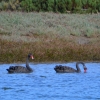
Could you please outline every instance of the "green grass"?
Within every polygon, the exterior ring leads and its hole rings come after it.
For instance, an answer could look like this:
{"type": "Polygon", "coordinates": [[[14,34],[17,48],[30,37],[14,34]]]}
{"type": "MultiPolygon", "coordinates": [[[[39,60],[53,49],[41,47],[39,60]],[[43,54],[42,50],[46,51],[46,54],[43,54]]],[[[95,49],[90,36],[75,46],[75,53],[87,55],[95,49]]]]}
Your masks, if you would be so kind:
{"type": "Polygon", "coordinates": [[[63,14],[47,13],[33,13],[17,12],[0,12],[0,31],[7,32],[13,34],[19,35],[24,34],[32,34],[36,33],[40,34],[44,33],[48,34],[49,33],[55,33],[63,35],[73,34],[74,35],[82,35],[91,36],[95,34],[96,33],[100,34],[100,14],[91,14],[93,15],[87,14],[63,14]]]}
{"type": "Polygon", "coordinates": [[[33,53],[34,57],[34,61],[38,62],[51,61],[100,61],[100,14],[91,14],[93,15],[87,14],[65,14],[45,13],[38,13],[32,12],[34,13],[16,12],[0,12],[0,62],[11,62],[9,63],[21,61],[24,62],[26,59],[26,57],[29,52],[33,53]]]}

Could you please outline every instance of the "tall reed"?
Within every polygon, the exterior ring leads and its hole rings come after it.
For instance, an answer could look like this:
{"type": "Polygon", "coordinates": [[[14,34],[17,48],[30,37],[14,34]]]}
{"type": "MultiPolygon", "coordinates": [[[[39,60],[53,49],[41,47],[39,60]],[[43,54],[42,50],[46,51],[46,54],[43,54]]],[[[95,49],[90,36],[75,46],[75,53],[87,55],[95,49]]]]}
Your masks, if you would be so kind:
{"type": "Polygon", "coordinates": [[[27,42],[20,40],[22,41],[9,41],[0,39],[0,62],[16,62],[21,61],[21,62],[25,61],[26,57],[29,52],[33,53],[35,59],[33,60],[37,62],[52,61],[83,61],[100,61],[100,52],[99,54],[100,48],[100,43],[96,44],[78,44],[73,42],[75,41],[70,41],[63,38],[55,37],[57,38],[51,38],[47,36],[42,36],[39,41],[27,42]]]}

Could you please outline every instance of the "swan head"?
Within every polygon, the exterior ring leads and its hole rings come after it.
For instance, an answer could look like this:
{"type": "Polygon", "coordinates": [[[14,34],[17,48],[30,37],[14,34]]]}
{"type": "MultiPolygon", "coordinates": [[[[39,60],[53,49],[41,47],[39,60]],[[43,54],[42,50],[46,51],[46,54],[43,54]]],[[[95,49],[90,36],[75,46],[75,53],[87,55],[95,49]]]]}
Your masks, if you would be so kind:
{"type": "Polygon", "coordinates": [[[86,73],[87,69],[85,65],[84,68],[84,73],[86,73]]]}
{"type": "Polygon", "coordinates": [[[28,53],[28,58],[34,59],[33,55],[30,53],[29,55],[28,53]]]}

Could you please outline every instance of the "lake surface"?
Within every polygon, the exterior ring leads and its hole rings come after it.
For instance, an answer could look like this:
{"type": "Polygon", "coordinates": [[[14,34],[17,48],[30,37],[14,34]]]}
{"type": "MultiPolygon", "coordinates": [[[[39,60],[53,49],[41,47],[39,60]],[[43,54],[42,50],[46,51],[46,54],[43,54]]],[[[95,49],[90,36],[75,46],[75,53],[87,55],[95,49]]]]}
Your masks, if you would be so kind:
{"type": "MultiPolygon", "coordinates": [[[[62,64],[60,63],[30,63],[31,68],[35,69],[33,73],[25,74],[8,74],[6,70],[9,66],[14,65],[20,65],[25,66],[25,64],[0,64],[0,100],[100,100],[100,63],[86,63],[87,69],[88,67],[87,73],[84,73],[82,67],[82,65],[80,65],[80,67],[82,71],[81,73],[67,73],[59,74],[54,71],[55,64],[56,65],[62,64]]],[[[75,62],[71,63],[64,63],[61,65],[67,65],[72,67],[75,68],[76,64],[75,62]]]]}

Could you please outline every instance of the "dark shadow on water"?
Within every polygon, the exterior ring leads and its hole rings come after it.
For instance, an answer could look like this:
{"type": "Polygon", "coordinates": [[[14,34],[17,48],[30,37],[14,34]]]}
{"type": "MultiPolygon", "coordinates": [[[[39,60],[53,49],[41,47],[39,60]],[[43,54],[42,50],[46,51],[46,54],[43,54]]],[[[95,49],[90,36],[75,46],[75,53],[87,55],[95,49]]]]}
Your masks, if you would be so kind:
{"type": "Polygon", "coordinates": [[[7,87],[3,87],[0,89],[7,90],[13,89],[15,88],[7,87]]]}
{"type": "Polygon", "coordinates": [[[42,75],[39,77],[46,78],[46,76],[42,76],[42,75]]]}

